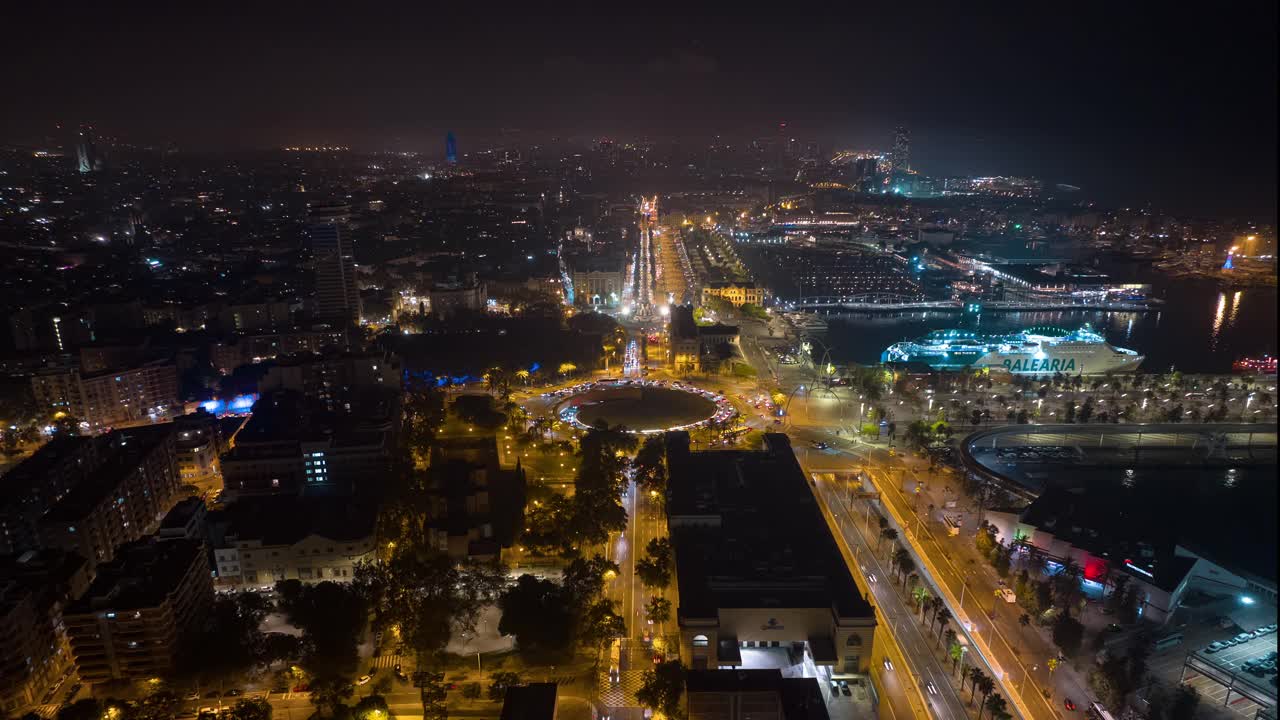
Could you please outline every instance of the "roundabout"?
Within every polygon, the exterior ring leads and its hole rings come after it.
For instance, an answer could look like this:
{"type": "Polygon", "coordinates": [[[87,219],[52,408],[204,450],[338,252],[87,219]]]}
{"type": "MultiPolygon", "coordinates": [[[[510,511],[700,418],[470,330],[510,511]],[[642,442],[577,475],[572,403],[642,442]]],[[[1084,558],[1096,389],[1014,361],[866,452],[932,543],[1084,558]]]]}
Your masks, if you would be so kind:
{"type": "Polygon", "coordinates": [[[692,429],[713,421],[724,422],[737,415],[731,403],[722,395],[678,382],[658,382],[638,380],[585,383],[556,392],[553,396],[566,398],[557,405],[556,412],[560,419],[582,429],[589,429],[601,421],[611,426],[622,426],[627,432],[645,434],[692,429]]]}

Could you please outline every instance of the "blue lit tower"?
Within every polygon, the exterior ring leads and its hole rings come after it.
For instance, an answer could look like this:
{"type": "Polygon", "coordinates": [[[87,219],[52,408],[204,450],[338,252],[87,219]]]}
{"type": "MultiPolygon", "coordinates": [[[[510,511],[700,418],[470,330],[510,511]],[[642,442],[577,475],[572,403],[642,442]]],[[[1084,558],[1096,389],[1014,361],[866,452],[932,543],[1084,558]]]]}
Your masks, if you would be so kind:
{"type": "Polygon", "coordinates": [[[98,158],[94,138],[93,127],[86,125],[82,125],[79,131],[76,147],[77,163],[77,170],[81,173],[88,173],[100,169],[100,162],[98,158]]]}
{"type": "Polygon", "coordinates": [[[457,150],[456,139],[452,131],[448,131],[446,135],[445,147],[446,161],[450,164],[456,164],[457,160],[457,150]]]}

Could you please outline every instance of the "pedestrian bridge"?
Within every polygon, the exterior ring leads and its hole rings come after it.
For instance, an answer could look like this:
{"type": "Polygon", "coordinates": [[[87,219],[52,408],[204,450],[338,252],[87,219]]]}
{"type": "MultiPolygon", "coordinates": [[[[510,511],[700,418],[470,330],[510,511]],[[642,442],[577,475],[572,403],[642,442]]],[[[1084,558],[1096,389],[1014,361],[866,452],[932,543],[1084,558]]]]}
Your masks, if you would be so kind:
{"type": "Polygon", "coordinates": [[[1277,425],[1264,423],[1164,424],[1126,424],[1007,425],[983,429],[969,435],[960,443],[960,458],[966,470],[1028,500],[1034,499],[1040,491],[994,470],[983,459],[999,448],[1061,448],[1096,451],[1113,458],[1117,464],[1142,462],[1267,464],[1276,462],[1277,444],[1277,425]]]}
{"type": "MultiPolygon", "coordinates": [[[[967,303],[961,300],[928,300],[915,296],[880,293],[870,293],[844,296],[813,296],[801,298],[788,304],[799,309],[835,311],[866,311],[881,312],[925,310],[960,312],[964,310],[967,303]]],[[[1122,302],[1083,298],[1063,298],[1059,299],[985,301],[978,303],[984,311],[1064,310],[1107,310],[1121,312],[1143,312],[1153,309],[1149,302],[1122,302]]]]}

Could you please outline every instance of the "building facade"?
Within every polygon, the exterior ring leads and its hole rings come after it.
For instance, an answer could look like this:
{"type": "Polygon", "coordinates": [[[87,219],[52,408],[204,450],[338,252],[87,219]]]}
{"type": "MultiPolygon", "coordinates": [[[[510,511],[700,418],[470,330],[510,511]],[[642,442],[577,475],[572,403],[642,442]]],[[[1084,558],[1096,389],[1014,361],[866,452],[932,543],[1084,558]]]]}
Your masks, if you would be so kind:
{"type": "Polygon", "coordinates": [[[877,618],[871,605],[862,597],[828,527],[785,435],[766,434],[764,451],[724,451],[690,452],[688,433],[680,432],[666,435],[669,488],[667,510],[679,601],[676,618],[680,634],[680,654],[694,670],[753,666],[753,653],[779,647],[804,652],[824,678],[867,673],[877,618]]]}
{"type": "Polygon", "coordinates": [[[332,498],[297,498],[280,497],[239,501],[224,510],[211,513],[208,520],[216,573],[220,586],[259,587],[285,580],[297,580],[308,583],[326,581],[349,582],[358,563],[376,559],[375,513],[367,506],[332,498]]]}
{"type": "Polygon", "coordinates": [[[0,556],[21,554],[41,547],[39,522],[43,515],[86,477],[99,463],[99,444],[89,437],[63,437],[53,439],[5,475],[0,486],[0,556]]]}
{"type": "Polygon", "coordinates": [[[763,305],[765,295],[764,289],[752,283],[746,283],[725,282],[723,283],[712,283],[702,288],[702,301],[705,305],[711,297],[717,297],[725,299],[735,307],[740,307],[745,304],[763,305]]]}
{"type": "Polygon", "coordinates": [[[86,375],[75,369],[51,371],[33,375],[31,379],[32,388],[38,407],[53,412],[62,412],[85,423],[91,432],[99,432],[116,426],[163,421],[181,412],[178,394],[177,370],[173,363],[157,361],[134,368],[86,375]]]}
{"type": "Polygon", "coordinates": [[[309,206],[308,228],[313,254],[315,290],[315,314],[317,318],[341,326],[359,325],[361,318],[361,306],[349,222],[351,209],[343,203],[325,203],[309,206]]]}
{"type": "Polygon", "coordinates": [[[84,595],[65,609],[63,619],[82,682],[136,681],[164,675],[171,670],[185,635],[202,622],[213,599],[212,582],[202,542],[192,540],[175,540],[160,542],[150,538],[119,547],[115,560],[99,567],[97,577],[84,595]]]}
{"type": "Polygon", "coordinates": [[[81,554],[92,567],[111,560],[116,547],[142,537],[160,522],[178,498],[180,486],[173,428],[167,425],[117,431],[108,436],[104,462],[66,494],[39,521],[42,546],[81,554]]]}

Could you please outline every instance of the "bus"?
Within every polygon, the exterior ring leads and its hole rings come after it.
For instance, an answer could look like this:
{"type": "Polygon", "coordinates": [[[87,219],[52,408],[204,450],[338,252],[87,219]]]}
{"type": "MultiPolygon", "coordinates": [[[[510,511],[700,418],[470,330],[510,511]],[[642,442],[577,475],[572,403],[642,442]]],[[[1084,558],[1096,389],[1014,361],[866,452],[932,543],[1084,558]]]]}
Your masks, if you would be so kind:
{"type": "Polygon", "coordinates": [[[1154,651],[1160,651],[1181,644],[1183,640],[1183,634],[1179,631],[1165,636],[1153,642],[1152,646],[1154,651]]]}

